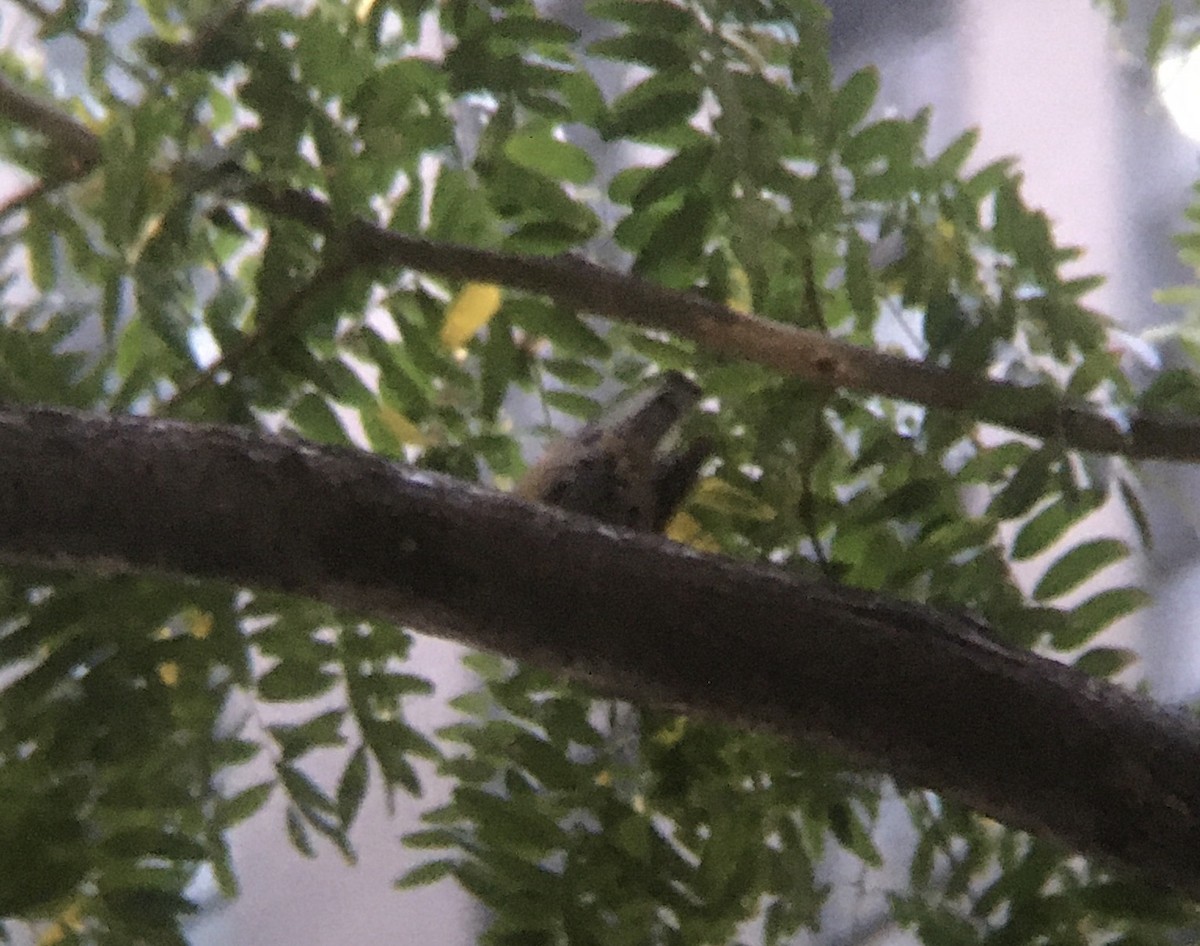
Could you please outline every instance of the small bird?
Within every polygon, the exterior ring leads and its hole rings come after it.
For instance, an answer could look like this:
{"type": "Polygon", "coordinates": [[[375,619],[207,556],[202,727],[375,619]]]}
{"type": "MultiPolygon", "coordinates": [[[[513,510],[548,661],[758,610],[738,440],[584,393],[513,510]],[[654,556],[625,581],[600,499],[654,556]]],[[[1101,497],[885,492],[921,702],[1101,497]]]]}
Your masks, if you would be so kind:
{"type": "Polygon", "coordinates": [[[517,484],[515,494],[590,516],[607,523],[646,531],[661,532],[697,479],[700,467],[711,452],[711,442],[701,438],[675,451],[662,451],[659,445],[701,398],[700,387],[678,372],[670,371],[653,387],[617,406],[608,414],[584,426],[576,435],[555,442],[517,484]]]}

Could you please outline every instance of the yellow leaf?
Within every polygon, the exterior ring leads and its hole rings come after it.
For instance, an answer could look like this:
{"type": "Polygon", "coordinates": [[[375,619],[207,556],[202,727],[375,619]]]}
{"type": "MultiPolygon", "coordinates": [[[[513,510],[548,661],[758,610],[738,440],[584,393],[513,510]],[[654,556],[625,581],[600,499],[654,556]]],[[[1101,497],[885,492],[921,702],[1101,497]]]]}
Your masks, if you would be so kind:
{"type": "Polygon", "coordinates": [[[676,717],[669,725],[661,726],[652,738],[658,744],[664,746],[671,746],[678,742],[684,735],[688,725],[687,717],[681,715],[676,717]]]}
{"type": "Polygon", "coordinates": [[[169,687],[177,686],[180,678],[180,669],[178,663],[172,661],[161,663],[158,667],[158,675],[162,683],[169,687]]]}
{"type": "Polygon", "coordinates": [[[501,291],[499,286],[493,284],[469,283],[450,304],[441,332],[441,340],[448,348],[459,348],[477,333],[498,311],[501,303],[501,291]]]}
{"type": "Polygon", "coordinates": [[[708,477],[701,481],[694,495],[694,501],[702,507],[716,511],[764,522],[773,520],[777,511],[769,505],[760,501],[748,492],[715,477],[708,477]]]}
{"type": "Polygon", "coordinates": [[[735,311],[742,313],[751,313],[753,306],[752,292],[748,275],[742,266],[734,266],[728,271],[729,285],[729,295],[726,301],[726,305],[735,311]]]}
{"type": "Polygon", "coordinates": [[[65,925],[69,929],[77,933],[83,931],[85,926],[83,919],[83,900],[77,899],[60,914],[58,922],[65,925]]]}
{"type": "Polygon", "coordinates": [[[675,541],[703,551],[715,552],[720,551],[720,545],[712,536],[705,532],[698,521],[687,512],[678,512],[671,519],[664,530],[667,537],[675,541]]]}
{"type": "Polygon", "coordinates": [[[202,611],[198,609],[188,609],[183,616],[186,627],[192,637],[199,640],[207,639],[211,633],[214,621],[211,612],[202,611]]]}
{"type": "Polygon", "coordinates": [[[54,946],[65,941],[70,934],[82,932],[84,928],[81,901],[77,899],[65,908],[53,922],[42,931],[37,940],[37,946],[54,946]]]}
{"type": "Polygon", "coordinates": [[[935,237],[933,243],[933,256],[940,266],[947,268],[953,264],[957,256],[957,230],[953,222],[943,219],[938,219],[935,230],[935,237]]]}
{"type": "Polygon", "coordinates": [[[164,214],[159,213],[148,216],[144,221],[138,234],[127,250],[127,262],[132,263],[137,261],[148,244],[161,232],[164,218],[164,214]]]}
{"type": "Polygon", "coordinates": [[[412,444],[418,446],[427,446],[428,438],[421,429],[402,413],[382,403],[378,408],[378,416],[380,421],[400,444],[412,444]]]}

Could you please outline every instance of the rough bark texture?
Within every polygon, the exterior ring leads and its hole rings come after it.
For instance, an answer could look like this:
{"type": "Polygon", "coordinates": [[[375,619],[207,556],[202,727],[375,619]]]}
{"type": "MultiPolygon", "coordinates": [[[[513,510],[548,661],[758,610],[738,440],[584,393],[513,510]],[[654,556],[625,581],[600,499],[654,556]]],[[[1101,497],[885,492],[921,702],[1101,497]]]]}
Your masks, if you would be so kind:
{"type": "Polygon", "coordinates": [[[1133,867],[1144,877],[1200,896],[1200,730],[1195,721],[1059,664],[992,643],[969,618],[690,551],[658,537],[629,533],[363,454],[234,430],[134,418],[104,418],[47,410],[0,412],[0,561],[50,563],[82,569],[155,570],[280,589],[380,615],[425,631],[536,662],[630,699],[694,711],[837,748],[861,762],[968,803],[1008,824],[1058,838],[1079,850],[1133,867]]]}

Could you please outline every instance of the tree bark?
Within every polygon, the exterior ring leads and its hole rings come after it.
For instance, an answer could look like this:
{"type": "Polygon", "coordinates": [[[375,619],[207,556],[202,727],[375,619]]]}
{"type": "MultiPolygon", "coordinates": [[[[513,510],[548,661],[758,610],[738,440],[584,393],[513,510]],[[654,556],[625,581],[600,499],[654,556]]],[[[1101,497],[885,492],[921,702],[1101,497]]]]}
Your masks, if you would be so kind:
{"type": "Polygon", "coordinates": [[[974,621],[927,607],[699,553],[656,536],[631,533],[367,454],[232,429],[130,417],[112,418],[36,409],[0,411],[0,562],[48,564],[82,570],[155,571],[293,592],[536,663],[631,700],[702,714],[839,750],[857,761],[950,796],[1015,827],[1045,835],[1190,895],[1200,896],[1200,731],[1195,720],[1052,661],[994,643],[974,621]]]}

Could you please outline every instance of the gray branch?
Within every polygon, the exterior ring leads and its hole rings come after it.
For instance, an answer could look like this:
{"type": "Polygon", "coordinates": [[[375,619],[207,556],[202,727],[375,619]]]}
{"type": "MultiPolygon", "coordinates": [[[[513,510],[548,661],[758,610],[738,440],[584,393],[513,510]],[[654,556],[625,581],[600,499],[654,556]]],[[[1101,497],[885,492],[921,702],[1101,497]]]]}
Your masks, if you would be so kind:
{"type": "Polygon", "coordinates": [[[155,571],[293,592],[527,660],[630,700],[701,714],[838,750],[857,762],[958,799],[1008,824],[1041,834],[1194,896],[1200,896],[1200,732],[1195,721],[1060,664],[993,643],[972,620],[918,605],[694,552],[657,536],[628,532],[361,453],[230,429],[137,418],[109,418],[39,409],[0,411],[0,562],[50,564],[84,570],[155,571]]]}

